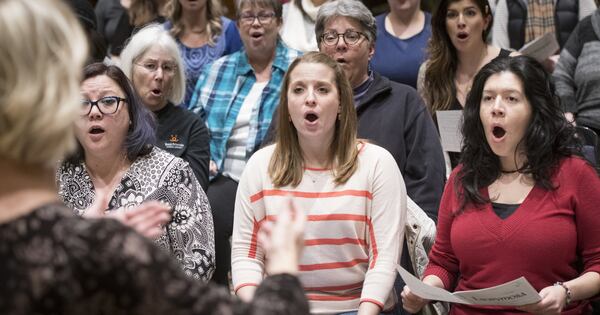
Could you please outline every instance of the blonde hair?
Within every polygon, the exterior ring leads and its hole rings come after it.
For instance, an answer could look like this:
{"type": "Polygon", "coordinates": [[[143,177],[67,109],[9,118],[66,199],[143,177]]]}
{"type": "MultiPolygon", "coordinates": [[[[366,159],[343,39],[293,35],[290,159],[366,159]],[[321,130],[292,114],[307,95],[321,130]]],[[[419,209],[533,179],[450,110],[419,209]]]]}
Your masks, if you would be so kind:
{"type": "Polygon", "coordinates": [[[120,55],[119,66],[131,81],[133,81],[133,65],[152,47],[157,46],[167,51],[172,59],[174,60],[177,66],[173,80],[172,88],[168,92],[167,99],[171,102],[176,105],[180,104],[184,100],[185,92],[185,70],[178,46],[167,30],[160,24],[153,23],[144,27],[131,37],[122,51],[120,55]]]}
{"type": "MultiPolygon", "coordinates": [[[[207,14],[206,19],[207,23],[206,28],[207,35],[209,45],[214,46],[216,41],[223,31],[223,27],[221,18],[224,13],[224,10],[220,0],[206,0],[207,9],[206,10],[207,14]]],[[[173,25],[170,31],[171,35],[175,38],[179,38],[184,32],[184,26],[182,20],[182,7],[178,0],[170,0],[167,5],[166,13],[173,25]]]]}
{"type": "Polygon", "coordinates": [[[329,151],[329,162],[333,170],[336,184],[344,184],[354,173],[358,165],[357,160],[358,154],[357,141],[357,118],[353,98],[353,92],[349,82],[339,64],[324,53],[316,52],[310,52],[294,60],[289,67],[283,81],[277,117],[277,130],[275,150],[271,158],[268,171],[271,179],[276,187],[289,185],[296,186],[301,182],[303,175],[304,163],[296,129],[289,119],[288,98],[287,96],[291,74],[300,63],[313,63],[322,64],[333,70],[337,89],[339,94],[340,108],[339,118],[335,124],[334,136],[329,151]]]}
{"type": "Polygon", "coordinates": [[[78,112],[79,80],[83,64],[88,54],[87,40],[79,23],[70,10],[61,0],[2,0],[0,4],[0,57],[0,156],[28,164],[52,166],[67,153],[75,147],[73,124],[78,112]]]}

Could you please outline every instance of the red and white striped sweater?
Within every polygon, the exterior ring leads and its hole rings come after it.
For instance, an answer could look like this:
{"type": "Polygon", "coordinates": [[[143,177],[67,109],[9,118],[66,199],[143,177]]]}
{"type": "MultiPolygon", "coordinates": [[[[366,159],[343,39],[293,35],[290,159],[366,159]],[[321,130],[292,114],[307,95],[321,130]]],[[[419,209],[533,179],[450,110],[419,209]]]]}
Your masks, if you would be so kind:
{"type": "Polygon", "coordinates": [[[345,184],[336,186],[330,170],[306,169],[301,183],[296,187],[274,187],[267,172],[274,146],[270,146],[255,153],[248,162],[239,184],[236,199],[233,236],[232,263],[233,283],[236,291],[241,287],[259,284],[263,277],[264,267],[263,263],[264,255],[255,238],[262,222],[273,219],[281,208],[287,206],[286,195],[291,194],[297,209],[306,212],[308,220],[305,232],[305,247],[300,261],[299,276],[311,305],[311,312],[317,314],[335,313],[357,310],[360,303],[366,301],[374,303],[385,309],[391,308],[395,301],[392,291],[396,273],[395,266],[399,261],[401,251],[406,213],[406,189],[398,167],[391,154],[381,147],[371,144],[364,144],[359,155],[357,170],[345,184]]]}

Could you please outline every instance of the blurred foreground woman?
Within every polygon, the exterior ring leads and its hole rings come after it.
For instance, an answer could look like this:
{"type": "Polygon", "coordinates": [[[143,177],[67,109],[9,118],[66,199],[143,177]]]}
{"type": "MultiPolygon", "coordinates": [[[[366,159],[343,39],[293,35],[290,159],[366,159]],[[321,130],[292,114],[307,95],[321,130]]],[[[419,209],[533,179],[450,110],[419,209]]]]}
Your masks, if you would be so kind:
{"type": "MultiPolygon", "coordinates": [[[[260,237],[269,254],[269,268],[275,275],[266,279],[252,304],[242,304],[231,297],[228,292],[197,283],[185,276],[173,260],[143,237],[114,220],[79,218],[58,201],[52,166],[75,146],[73,123],[79,109],[79,74],[86,56],[86,41],[77,21],[62,2],[57,0],[2,0],[0,4],[0,56],[0,139],[0,228],[0,314],[238,314],[258,313],[265,314],[284,313],[284,307],[300,311],[308,309],[297,278],[286,274],[297,270],[297,263],[288,259],[298,255],[302,224],[302,216],[286,216],[260,237]],[[278,239],[277,243],[270,242],[271,237],[278,239]],[[270,304],[264,302],[268,297],[270,304]]],[[[157,202],[145,204],[144,212],[165,208],[157,202]]]]}

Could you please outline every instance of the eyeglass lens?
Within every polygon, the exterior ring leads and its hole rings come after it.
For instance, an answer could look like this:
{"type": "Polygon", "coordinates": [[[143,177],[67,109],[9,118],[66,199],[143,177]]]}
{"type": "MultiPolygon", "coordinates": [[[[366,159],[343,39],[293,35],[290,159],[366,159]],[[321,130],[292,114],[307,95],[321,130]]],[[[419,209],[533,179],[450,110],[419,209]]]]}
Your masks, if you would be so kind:
{"type": "Polygon", "coordinates": [[[81,100],[81,107],[80,111],[83,116],[88,115],[91,111],[94,105],[96,106],[102,114],[113,114],[117,111],[120,101],[125,100],[115,96],[106,96],[96,101],[86,100],[81,100]]]}

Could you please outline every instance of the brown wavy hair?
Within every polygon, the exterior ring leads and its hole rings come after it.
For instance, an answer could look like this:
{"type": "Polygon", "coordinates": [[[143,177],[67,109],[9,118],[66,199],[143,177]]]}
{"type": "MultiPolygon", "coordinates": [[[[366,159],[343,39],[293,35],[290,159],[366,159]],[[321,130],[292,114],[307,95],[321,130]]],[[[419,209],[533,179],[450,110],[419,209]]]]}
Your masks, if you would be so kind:
{"type": "Polygon", "coordinates": [[[271,158],[268,171],[274,186],[279,187],[288,185],[297,186],[301,182],[303,175],[304,163],[296,129],[289,119],[288,99],[287,95],[291,74],[298,65],[304,63],[313,63],[322,64],[333,70],[341,108],[339,118],[335,124],[334,136],[329,151],[329,162],[333,170],[336,184],[344,184],[354,173],[358,165],[357,161],[359,150],[357,146],[357,118],[353,98],[353,92],[349,82],[341,66],[327,55],[319,52],[310,52],[293,61],[285,75],[282,86],[277,116],[277,130],[274,153],[271,158]]]}
{"type": "MultiPolygon", "coordinates": [[[[208,37],[208,44],[212,46],[216,45],[216,39],[223,33],[223,27],[221,18],[224,13],[224,8],[219,0],[207,0],[206,4],[207,6],[207,15],[206,19],[207,21],[206,30],[208,37]]],[[[184,31],[184,26],[181,20],[182,14],[182,7],[178,0],[170,0],[167,5],[166,11],[169,19],[173,25],[170,32],[174,38],[179,38],[184,31]]]]}
{"type": "MultiPolygon", "coordinates": [[[[456,88],[454,82],[454,77],[456,72],[458,60],[456,49],[452,43],[446,29],[446,17],[449,5],[459,0],[441,0],[436,9],[433,13],[431,22],[432,34],[428,44],[428,49],[429,59],[427,62],[424,79],[424,89],[422,93],[425,99],[428,108],[434,117],[437,110],[445,110],[449,109],[456,96],[456,88]]],[[[488,26],[482,34],[482,40],[485,42],[493,23],[489,4],[487,0],[472,0],[479,9],[484,17],[489,16],[490,20],[488,26]]]]}

